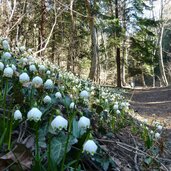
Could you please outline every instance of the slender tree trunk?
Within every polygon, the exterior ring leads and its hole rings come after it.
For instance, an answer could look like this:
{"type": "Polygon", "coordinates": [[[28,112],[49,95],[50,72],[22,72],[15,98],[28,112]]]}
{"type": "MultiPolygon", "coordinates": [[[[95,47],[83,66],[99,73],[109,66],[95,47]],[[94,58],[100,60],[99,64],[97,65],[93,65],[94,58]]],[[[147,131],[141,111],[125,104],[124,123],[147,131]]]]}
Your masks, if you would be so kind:
{"type": "MultiPolygon", "coordinates": [[[[120,49],[119,44],[116,48],[116,57],[117,71],[117,87],[121,87],[121,68],[120,67],[121,65],[120,62],[121,64],[120,60],[121,62],[120,55],[120,49]]],[[[119,16],[118,7],[119,9],[118,4],[118,0],[115,0],[115,16],[117,20],[119,20],[119,16]]],[[[115,37],[118,37],[118,31],[116,31],[115,37]]]]}
{"type": "Polygon", "coordinates": [[[97,54],[98,56],[97,49],[96,30],[94,23],[94,17],[93,12],[91,8],[91,4],[90,4],[89,0],[85,0],[86,7],[88,15],[89,24],[91,37],[91,65],[89,74],[89,78],[92,80],[94,80],[96,71],[97,59],[97,54]]]}
{"type": "Polygon", "coordinates": [[[146,85],[144,75],[143,71],[142,70],[141,76],[142,86],[145,87],[146,87],[146,85]]]}
{"type": "Polygon", "coordinates": [[[161,77],[162,83],[166,86],[168,86],[168,83],[167,78],[165,72],[163,58],[163,53],[162,42],[163,38],[164,26],[162,26],[161,29],[160,36],[159,49],[160,53],[159,60],[159,65],[161,77]]]}
{"type": "MultiPolygon", "coordinates": [[[[45,21],[46,23],[45,16],[46,8],[45,4],[45,0],[41,0],[41,5],[40,9],[41,17],[39,30],[38,45],[39,43],[38,48],[38,50],[42,49],[45,45],[45,21]]],[[[39,56],[43,55],[43,51],[38,54],[39,56]]]]}

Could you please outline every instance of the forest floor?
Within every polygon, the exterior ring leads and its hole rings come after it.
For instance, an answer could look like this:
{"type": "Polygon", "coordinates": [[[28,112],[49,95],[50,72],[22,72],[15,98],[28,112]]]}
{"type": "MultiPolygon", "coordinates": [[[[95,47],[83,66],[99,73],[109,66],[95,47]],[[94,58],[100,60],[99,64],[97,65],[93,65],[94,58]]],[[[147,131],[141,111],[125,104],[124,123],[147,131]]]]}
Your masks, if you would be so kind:
{"type": "MultiPolygon", "coordinates": [[[[171,156],[171,87],[165,87],[163,88],[144,88],[146,89],[140,88],[135,88],[131,93],[130,101],[131,107],[132,109],[142,117],[142,119],[144,118],[148,119],[149,123],[154,120],[156,120],[163,124],[165,129],[164,128],[163,135],[165,140],[165,146],[168,151],[169,149],[169,159],[171,156]]],[[[171,170],[171,167],[169,167],[170,168],[171,170]]]]}

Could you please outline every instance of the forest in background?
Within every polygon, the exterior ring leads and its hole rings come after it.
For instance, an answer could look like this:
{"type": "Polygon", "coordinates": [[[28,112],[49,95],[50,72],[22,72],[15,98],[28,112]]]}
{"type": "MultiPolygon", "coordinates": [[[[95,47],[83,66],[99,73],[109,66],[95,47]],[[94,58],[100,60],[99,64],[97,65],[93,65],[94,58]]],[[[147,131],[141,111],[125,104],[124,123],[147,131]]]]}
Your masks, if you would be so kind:
{"type": "Polygon", "coordinates": [[[169,0],[159,0],[158,4],[160,7],[159,16],[157,16],[154,6],[156,0],[68,0],[39,0],[35,1],[31,0],[11,0],[0,0],[0,33],[4,38],[9,37],[13,47],[18,47],[23,46],[32,48],[36,53],[33,54],[44,61],[50,61],[57,64],[62,68],[66,69],[81,77],[87,78],[101,84],[111,84],[119,87],[131,85],[150,86],[168,86],[171,74],[170,59],[171,52],[170,43],[171,34],[170,25],[171,24],[170,15],[171,4],[169,0]]]}

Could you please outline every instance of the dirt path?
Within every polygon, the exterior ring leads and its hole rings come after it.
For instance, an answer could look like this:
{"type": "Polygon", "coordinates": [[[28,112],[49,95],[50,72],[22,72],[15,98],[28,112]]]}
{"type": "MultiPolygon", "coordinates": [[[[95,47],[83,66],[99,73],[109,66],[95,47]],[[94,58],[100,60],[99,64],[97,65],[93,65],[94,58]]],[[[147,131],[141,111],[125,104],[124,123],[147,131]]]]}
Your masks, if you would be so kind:
{"type": "Polygon", "coordinates": [[[155,119],[159,120],[166,125],[166,128],[171,129],[171,87],[169,87],[165,88],[141,89],[135,89],[131,100],[131,107],[138,113],[142,116],[146,118],[152,119],[156,118],[155,119]]]}

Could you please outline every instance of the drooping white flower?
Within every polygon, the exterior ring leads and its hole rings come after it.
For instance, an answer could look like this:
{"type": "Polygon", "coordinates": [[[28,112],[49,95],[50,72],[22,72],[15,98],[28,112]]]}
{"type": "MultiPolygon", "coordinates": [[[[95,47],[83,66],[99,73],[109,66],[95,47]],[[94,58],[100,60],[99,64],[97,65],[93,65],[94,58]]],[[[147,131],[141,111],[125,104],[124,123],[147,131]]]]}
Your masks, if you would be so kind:
{"type": "Polygon", "coordinates": [[[74,109],[76,106],[74,102],[72,102],[69,107],[70,109],[74,109]]]}
{"type": "Polygon", "coordinates": [[[56,116],[56,117],[51,123],[52,128],[55,130],[56,130],[59,129],[57,130],[67,129],[68,123],[68,121],[64,118],[61,116],[56,116]]]}
{"type": "Polygon", "coordinates": [[[47,73],[45,74],[50,75],[51,73],[51,71],[49,70],[45,72],[47,73]]]}
{"type": "Polygon", "coordinates": [[[144,119],[143,121],[146,125],[148,123],[148,119],[144,119]]]}
{"type": "Polygon", "coordinates": [[[52,80],[50,79],[46,80],[46,82],[44,84],[44,88],[47,89],[53,89],[54,85],[52,80]]]}
{"type": "Polygon", "coordinates": [[[85,129],[90,127],[90,119],[84,116],[83,116],[79,119],[78,123],[78,127],[81,128],[85,128],[85,129]]]}
{"type": "Polygon", "coordinates": [[[5,77],[12,78],[13,74],[13,69],[11,67],[7,67],[4,69],[3,76],[5,77]]]}
{"type": "Polygon", "coordinates": [[[155,138],[158,139],[160,138],[160,133],[156,132],[155,134],[155,138]]]}
{"type": "Polygon", "coordinates": [[[62,96],[60,92],[57,92],[55,95],[56,98],[61,98],[62,96]]]}
{"type": "Polygon", "coordinates": [[[21,46],[20,48],[19,46],[19,50],[23,53],[25,50],[26,49],[25,46],[21,46]]]}
{"type": "Polygon", "coordinates": [[[46,67],[43,65],[39,65],[39,71],[41,72],[46,70],[46,67]]]}
{"type": "Polygon", "coordinates": [[[37,70],[35,65],[30,65],[29,68],[30,72],[36,72],[37,70]]]}
{"type": "Polygon", "coordinates": [[[36,88],[38,88],[43,85],[43,81],[41,77],[37,76],[35,77],[34,77],[32,81],[32,85],[36,88]]]}
{"type": "Polygon", "coordinates": [[[12,55],[10,54],[12,53],[7,52],[3,53],[3,56],[2,57],[7,60],[11,59],[12,55]]]}
{"type": "Polygon", "coordinates": [[[93,140],[89,140],[85,142],[83,146],[83,151],[89,153],[89,154],[94,155],[96,152],[98,147],[97,146],[93,140]]]}
{"type": "Polygon", "coordinates": [[[118,110],[119,109],[119,105],[117,104],[116,103],[113,107],[114,110],[118,110]]]}
{"type": "Polygon", "coordinates": [[[120,110],[116,110],[116,114],[120,115],[121,111],[120,113],[120,110]]]}
{"type": "Polygon", "coordinates": [[[27,57],[28,61],[28,62],[32,62],[33,60],[33,55],[32,57],[31,55],[27,57]]]}
{"type": "Polygon", "coordinates": [[[21,114],[20,110],[16,110],[14,113],[14,120],[21,120],[22,118],[22,112],[21,114]]]}
{"type": "Polygon", "coordinates": [[[157,130],[161,131],[163,127],[160,125],[158,125],[157,128],[157,130]]]}
{"type": "Polygon", "coordinates": [[[0,63],[0,71],[3,71],[4,67],[4,65],[1,61],[0,63]]]}
{"type": "Polygon", "coordinates": [[[6,39],[2,41],[2,45],[4,50],[10,50],[10,49],[9,43],[6,39]]]}
{"type": "Polygon", "coordinates": [[[21,58],[21,60],[20,60],[23,65],[26,65],[28,63],[28,59],[26,58],[21,58]]]}
{"type": "Polygon", "coordinates": [[[29,52],[27,53],[32,53],[32,49],[29,48],[27,51],[29,52]]]}
{"type": "Polygon", "coordinates": [[[22,73],[19,77],[20,84],[21,83],[26,83],[30,81],[30,78],[28,74],[26,73],[22,73]]]}
{"type": "Polygon", "coordinates": [[[154,131],[152,130],[151,129],[150,134],[154,134],[154,131]]]}
{"type": "Polygon", "coordinates": [[[84,90],[82,92],[81,90],[80,96],[81,98],[85,98],[88,99],[89,95],[88,91],[84,90]]]}
{"type": "Polygon", "coordinates": [[[27,114],[27,116],[28,120],[32,120],[36,122],[40,120],[42,115],[42,112],[37,108],[33,107],[27,114]]]}
{"type": "Polygon", "coordinates": [[[45,104],[46,103],[51,103],[51,97],[47,95],[46,95],[43,100],[45,104]]]}
{"type": "Polygon", "coordinates": [[[16,66],[13,64],[11,66],[14,72],[17,70],[16,66]]]}

